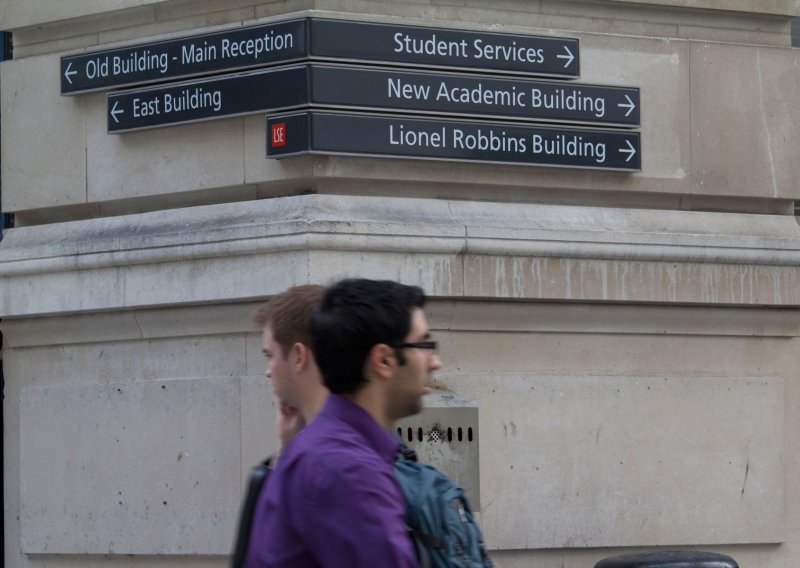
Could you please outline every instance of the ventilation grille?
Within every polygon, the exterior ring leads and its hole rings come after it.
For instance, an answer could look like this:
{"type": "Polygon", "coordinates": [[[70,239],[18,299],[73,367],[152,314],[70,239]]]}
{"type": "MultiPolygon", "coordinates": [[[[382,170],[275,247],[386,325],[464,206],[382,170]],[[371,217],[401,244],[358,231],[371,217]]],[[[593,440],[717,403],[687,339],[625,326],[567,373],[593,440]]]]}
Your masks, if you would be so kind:
{"type": "Polygon", "coordinates": [[[451,443],[455,441],[471,443],[474,439],[472,427],[443,427],[437,424],[433,426],[430,430],[426,431],[421,427],[414,428],[410,427],[397,427],[397,435],[405,442],[413,443],[426,441],[431,443],[444,442],[451,443]]]}

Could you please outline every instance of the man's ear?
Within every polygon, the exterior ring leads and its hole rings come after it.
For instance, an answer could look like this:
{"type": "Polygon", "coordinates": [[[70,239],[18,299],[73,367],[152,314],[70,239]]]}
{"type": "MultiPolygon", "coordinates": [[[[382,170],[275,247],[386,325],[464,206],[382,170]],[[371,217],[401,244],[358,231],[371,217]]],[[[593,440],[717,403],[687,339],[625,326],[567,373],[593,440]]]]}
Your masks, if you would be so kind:
{"type": "Polygon", "coordinates": [[[369,375],[379,378],[387,379],[391,377],[397,364],[396,354],[392,348],[385,344],[376,344],[371,349],[367,358],[367,363],[369,375]]]}
{"type": "Polygon", "coordinates": [[[301,370],[308,365],[311,354],[310,348],[306,345],[300,342],[295,342],[292,346],[289,355],[289,360],[296,370],[301,370]]]}

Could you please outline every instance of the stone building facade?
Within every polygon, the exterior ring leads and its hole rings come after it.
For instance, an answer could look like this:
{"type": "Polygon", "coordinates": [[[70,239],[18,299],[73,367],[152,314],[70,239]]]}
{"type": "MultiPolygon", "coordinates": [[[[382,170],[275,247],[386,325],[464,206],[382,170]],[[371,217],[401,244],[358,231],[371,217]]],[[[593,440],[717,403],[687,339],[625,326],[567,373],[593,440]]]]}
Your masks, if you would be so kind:
{"type": "Polygon", "coordinates": [[[260,303],[288,286],[359,275],[422,285],[431,297],[431,318],[444,363],[436,384],[474,401],[480,410],[480,521],[499,567],[587,568],[611,553],[659,547],[714,550],[730,554],[744,566],[794,568],[800,561],[800,229],[792,212],[800,193],[800,53],[790,47],[790,22],[800,8],[786,0],[706,0],[421,0],[390,2],[375,0],[79,0],[68,2],[0,1],[0,29],[13,33],[13,59],[0,64],[2,124],[2,210],[15,216],[0,245],[0,305],[4,374],[4,505],[5,567],[221,567],[227,564],[246,470],[274,447],[272,400],[250,314],[260,303]],[[291,18],[310,17],[580,39],[581,83],[639,87],[641,96],[641,172],[369,156],[311,155],[267,160],[265,113],[109,135],[107,90],[62,97],[60,57],[291,18]]]}

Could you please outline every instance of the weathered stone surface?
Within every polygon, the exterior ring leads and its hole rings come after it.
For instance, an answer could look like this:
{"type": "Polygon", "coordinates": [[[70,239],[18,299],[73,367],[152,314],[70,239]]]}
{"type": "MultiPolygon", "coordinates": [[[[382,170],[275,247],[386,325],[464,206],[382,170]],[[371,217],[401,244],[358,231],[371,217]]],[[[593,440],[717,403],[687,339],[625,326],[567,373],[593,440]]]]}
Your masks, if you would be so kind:
{"type": "Polygon", "coordinates": [[[151,195],[241,185],[244,180],[241,155],[243,150],[241,120],[219,121],[185,125],[165,130],[152,130],[130,133],[124,136],[112,136],[107,133],[106,110],[106,97],[102,95],[86,96],[88,109],[87,120],[86,159],[88,165],[87,196],[88,201],[102,201],[143,197],[151,195]]]}
{"type": "Polygon", "coordinates": [[[433,295],[444,297],[510,298],[790,306],[800,304],[800,228],[792,217],[714,213],[653,211],[532,204],[522,205],[316,195],[281,198],[9,230],[0,250],[0,315],[13,316],[213,301],[248,300],[274,293],[298,281],[325,282],[348,275],[393,278],[422,285],[433,295]]]}
{"type": "Polygon", "coordinates": [[[784,475],[782,463],[784,398],[782,381],[765,377],[737,378],[574,376],[548,377],[532,373],[493,373],[472,378],[460,375],[459,382],[479,381],[481,386],[482,473],[492,481],[482,484],[482,521],[489,543],[502,549],[782,542],[786,536],[784,475]]]}
{"type": "Polygon", "coordinates": [[[800,137],[796,125],[800,119],[800,109],[783,97],[785,93],[800,90],[800,80],[793,71],[800,63],[800,57],[796,50],[751,47],[735,45],[705,43],[691,45],[691,79],[692,167],[693,192],[700,194],[753,195],[752,188],[759,187],[763,195],[796,199],[800,196],[796,181],[800,175],[800,164],[796,158],[800,137]]]}
{"type": "Polygon", "coordinates": [[[86,172],[84,123],[85,103],[84,99],[60,97],[58,58],[51,56],[5,61],[0,67],[0,107],[3,111],[0,143],[3,187],[2,208],[6,212],[42,207],[55,207],[86,202],[86,172]]]}
{"type": "MultiPolygon", "coordinates": [[[[791,0],[734,0],[725,2],[724,10],[729,11],[763,14],[770,14],[790,16],[799,16],[800,12],[797,3],[791,0]]],[[[658,6],[710,10],[721,10],[723,6],[713,0],[611,0],[615,2],[624,3],[647,4],[658,6]]]]}
{"type": "Polygon", "coordinates": [[[91,16],[106,12],[113,12],[126,9],[132,10],[136,13],[135,9],[145,10],[152,15],[152,9],[147,6],[160,3],[166,0],[120,0],[110,3],[103,0],[82,0],[53,4],[44,0],[39,0],[20,2],[5,0],[0,6],[0,29],[9,30],[76,18],[91,16]]]}
{"type": "Polygon", "coordinates": [[[223,554],[229,551],[236,520],[238,491],[240,484],[239,445],[230,441],[238,439],[240,398],[238,381],[231,379],[199,379],[110,382],[85,385],[30,387],[23,390],[21,400],[21,502],[22,552],[29,554],[223,554]]]}

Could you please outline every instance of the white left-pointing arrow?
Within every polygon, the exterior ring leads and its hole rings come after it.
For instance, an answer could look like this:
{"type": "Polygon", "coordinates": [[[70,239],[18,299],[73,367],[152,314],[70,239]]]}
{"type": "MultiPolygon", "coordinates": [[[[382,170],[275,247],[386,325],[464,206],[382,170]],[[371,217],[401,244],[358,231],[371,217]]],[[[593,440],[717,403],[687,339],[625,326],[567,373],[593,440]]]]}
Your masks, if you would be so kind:
{"type": "Polygon", "coordinates": [[[620,148],[619,151],[623,153],[627,153],[628,155],[626,162],[629,162],[636,153],[636,151],[635,147],[631,144],[630,140],[625,141],[628,146],[628,148],[620,148]]]}
{"type": "Polygon", "coordinates": [[[119,101],[115,101],[114,105],[110,112],[112,116],[116,123],[119,123],[119,120],[116,115],[119,114],[124,113],[124,109],[118,109],[117,107],[119,103],[119,101]]]}
{"type": "Polygon", "coordinates": [[[76,75],[78,71],[72,70],[71,71],[72,66],[72,62],[70,62],[67,67],[64,74],[67,80],[71,85],[72,83],[71,76],[76,75]]]}
{"type": "Polygon", "coordinates": [[[560,54],[555,57],[562,59],[567,59],[566,63],[564,64],[564,68],[566,68],[571,64],[574,59],[574,56],[567,46],[565,44],[564,49],[566,51],[566,55],[560,54]]]}
{"type": "Polygon", "coordinates": [[[625,95],[624,95],[627,100],[627,103],[618,103],[618,107],[625,108],[629,109],[628,110],[625,115],[626,117],[630,115],[630,113],[634,110],[635,106],[635,104],[630,97],[626,94],[625,95]]]}

